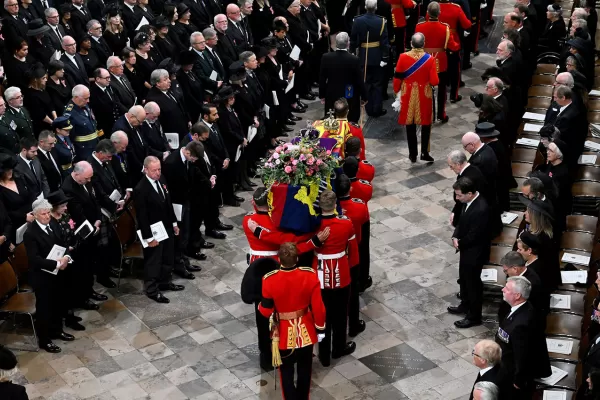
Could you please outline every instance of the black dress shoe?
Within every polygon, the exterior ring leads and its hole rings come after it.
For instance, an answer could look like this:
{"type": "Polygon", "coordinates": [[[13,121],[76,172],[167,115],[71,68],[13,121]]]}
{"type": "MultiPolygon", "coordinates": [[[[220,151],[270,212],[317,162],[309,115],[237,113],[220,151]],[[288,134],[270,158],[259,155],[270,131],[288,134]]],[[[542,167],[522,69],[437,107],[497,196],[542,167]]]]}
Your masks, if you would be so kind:
{"type": "Polygon", "coordinates": [[[459,87],[465,87],[466,85],[466,83],[465,82],[461,80],[459,84],[459,87]]]}
{"type": "Polygon", "coordinates": [[[460,102],[462,99],[462,95],[458,95],[456,99],[451,99],[450,102],[454,104],[455,103],[460,102]]]}
{"type": "Polygon", "coordinates": [[[47,352],[52,353],[59,353],[61,352],[61,348],[53,343],[54,342],[49,341],[49,342],[43,344],[39,344],[39,347],[47,352]]]}
{"type": "Polygon", "coordinates": [[[373,282],[372,278],[373,277],[369,276],[362,286],[360,290],[360,294],[361,293],[365,291],[372,286],[373,282]]]}
{"type": "Polygon", "coordinates": [[[489,36],[488,33],[482,30],[481,29],[479,36],[480,41],[482,39],[488,38],[487,37],[489,36]]]}
{"type": "Polygon", "coordinates": [[[86,300],[82,305],[81,303],[81,308],[87,310],[98,310],[99,308],[99,306],[91,301],[92,300],[86,300]]]}
{"type": "Polygon", "coordinates": [[[415,163],[417,160],[417,159],[416,155],[409,155],[409,160],[410,158],[411,163],[415,163]]]}
{"type": "Polygon", "coordinates": [[[234,200],[241,203],[242,202],[244,202],[244,198],[234,195],[233,196],[233,200],[234,200]]]}
{"type": "Polygon", "coordinates": [[[495,23],[493,19],[488,19],[490,20],[486,21],[485,26],[491,26],[495,24],[493,23],[495,23]]]}
{"type": "Polygon", "coordinates": [[[285,126],[282,128],[282,132],[293,132],[294,130],[294,129],[287,126],[285,126]]]}
{"type": "Polygon", "coordinates": [[[316,96],[311,93],[307,93],[303,95],[300,95],[300,98],[311,101],[314,100],[315,100],[316,96]]]}
{"type": "Polygon", "coordinates": [[[447,116],[446,116],[442,118],[437,119],[442,123],[447,123],[449,121],[449,117],[447,116]]]}
{"type": "Polygon", "coordinates": [[[431,163],[435,161],[434,160],[428,153],[422,153],[420,157],[421,160],[424,161],[431,163]]]}
{"type": "MultiPolygon", "coordinates": [[[[190,272],[186,270],[184,271],[173,271],[173,273],[180,277],[184,279],[193,280],[195,279],[195,275],[194,275],[190,272]]],[[[162,287],[160,288],[163,290],[169,290],[162,287]]]]}
{"type": "MultiPolygon", "coordinates": [[[[203,261],[207,259],[207,256],[204,254],[198,251],[199,252],[186,254],[188,257],[201,261],[203,261]]],[[[188,269],[189,271],[189,266],[188,269]]]]}
{"type": "Polygon", "coordinates": [[[223,233],[214,229],[213,230],[209,230],[205,232],[205,235],[208,236],[212,237],[216,239],[224,239],[226,238],[226,234],[223,233]]]}
{"type": "Polygon", "coordinates": [[[151,296],[147,296],[151,299],[159,303],[163,303],[165,304],[170,303],[170,300],[161,293],[158,293],[158,294],[151,296]]]}
{"type": "Polygon", "coordinates": [[[82,321],[82,318],[75,315],[72,310],[70,310],[65,318],[65,320],[73,320],[78,322],[82,321]]]}
{"type": "Polygon", "coordinates": [[[255,183],[251,181],[249,181],[248,184],[252,187],[256,187],[259,186],[255,183]]]}
{"type": "Polygon", "coordinates": [[[465,71],[463,70],[467,70],[471,68],[472,68],[472,64],[470,61],[468,64],[463,66],[462,70],[465,71]]]}
{"type": "Polygon", "coordinates": [[[75,339],[75,337],[73,335],[63,332],[57,334],[51,335],[51,339],[66,341],[74,341],[75,339]]]}
{"type": "Polygon", "coordinates": [[[182,285],[178,285],[171,282],[171,283],[160,285],[160,290],[171,291],[182,291],[186,288],[182,285]]]}
{"type": "Polygon", "coordinates": [[[305,108],[297,107],[296,108],[292,108],[292,112],[295,113],[305,113],[306,111],[306,109],[305,108]]]}
{"type": "Polygon", "coordinates": [[[97,301],[104,301],[108,300],[108,297],[105,295],[93,291],[91,295],[90,294],[90,299],[97,301]]]}
{"type": "Polygon", "coordinates": [[[460,320],[454,322],[455,327],[460,328],[469,328],[469,327],[481,325],[482,323],[481,319],[477,320],[473,320],[465,318],[465,319],[460,320]]]}
{"type": "Polygon", "coordinates": [[[291,126],[295,126],[296,124],[297,123],[291,120],[292,119],[287,119],[285,123],[285,125],[291,126]]]}
{"type": "Polygon", "coordinates": [[[233,225],[225,224],[221,222],[216,225],[216,229],[223,230],[233,230],[233,225]]]}
{"type": "Polygon", "coordinates": [[[296,104],[302,108],[306,109],[307,107],[308,109],[308,105],[299,100],[297,100],[296,104]]]}
{"type": "Polygon", "coordinates": [[[331,362],[330,358],[327,356],[323,356],[319,355],[319,360],[322,366],[325,367],[329,367],[331,362]]]}
{"type": "Polygon", "coordinates": [[[78,331],[83,331],[86,329],[83,325],[78,322],[74,320],[65,320],[65,326],[73,330],[78,331]]]}
{"type": "Polygon", "coordinates": [[[203,269],[199,266],[193,265],[191,264],[186,266],[186,269],[191,272],[198,272],[202,270],[203,269]]]}
{"type": "Polygon", "coordinates": [[[462,314],[466,314],[467,310],[461,305],[457,306],[451,306],[447,307],[447,311],[451,314],[459,315],[462,314]]]}
{"type": "Polygon", "coordinates": [[[349,335],[350,337],[354,337],[361,333],[361,332],[365,331],[366,327],[366,324],[364,320],[359,320],[358,326],[353,329],[350,329],[349,331],[349,335]]]}
{"type": "Polygon", "coordinates": [[[205,249],[211,249],[215,247],[215,244],[211,242],[205,241],[200,244],[200,248],[205,249]]]}
{"type": "Polygon", "coordinates": [[[473,56],[479,56],[480,52],[479,51],[475,51],[474,53],[473,51],[473,56]]]}
{"type": "Polygon", "coordinates": [[[351,341],[346,344],[346,345],[344,349],[338,354],[339,353],[334,353],[332,354],[332,358],[336,359],[348,355],[352,354],[356,349],[356,345],[355,342],[351,341]]]}
{"type": "Polygon", "coordinates": [[[100,284],[107,288],[116,288],[117,284],[107,277],[103,277],[101,278],[97,278],[96,281],[100,284]]]}
{"type": "Polygon", "coordinates": [[[292,113],[289,117],[288,115],[288,119],[292,121],[298,121],[302,120],[302,118],[297,116],[294,116],[292,113]]]}

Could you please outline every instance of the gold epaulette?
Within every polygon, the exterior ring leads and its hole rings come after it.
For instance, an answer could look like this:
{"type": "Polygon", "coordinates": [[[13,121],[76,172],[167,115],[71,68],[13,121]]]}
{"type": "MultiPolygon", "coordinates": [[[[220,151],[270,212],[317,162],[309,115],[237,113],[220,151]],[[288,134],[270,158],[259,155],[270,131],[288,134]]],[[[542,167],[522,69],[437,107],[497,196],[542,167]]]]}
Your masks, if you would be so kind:
{"type": "Polygon", "coordinates": [[[267,279],[268,277],[272,276],[277,273],[279,272],[278,268],[277,270],[272,271],[268,273],[263,276],[263,280],[267,279]]]}
{"type": "Polygon", "coordinates": [[[315,273],[314,269],[310,267],[302,266],[304,267],[300,267],[297,269],[309,272],[315,273]]]}

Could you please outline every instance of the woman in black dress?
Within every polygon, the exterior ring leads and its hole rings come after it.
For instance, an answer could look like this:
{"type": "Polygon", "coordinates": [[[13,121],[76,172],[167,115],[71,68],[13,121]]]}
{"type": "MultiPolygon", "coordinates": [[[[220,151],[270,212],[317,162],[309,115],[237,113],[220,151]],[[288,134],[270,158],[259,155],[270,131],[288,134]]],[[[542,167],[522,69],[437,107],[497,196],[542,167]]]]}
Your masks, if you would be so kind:
{"type": "Polygon", "coordinates": [[[136,67],[137,61],[136,53],[133,48],[129,47],[125,47],[121,54],[121,58],[124,63],[124,73],[128,79],[138,99],[145,99],[148,89],[144,83],[144,79],[138,71],[136,67]]]}
{"type": "Polygon", "coordinates": [[[65,36],[75,37],[75,34],[71,24],[71,9],[72,3],[61,4],[59,11],[60,13],[60,23],[63,27],[65,32],[65,36]]]}
{"type": "MultiPolygon", "coordinates": [[[[271,28],[273,24],[273,20],[275,16],[270,5],[269,0],[250,0],[250,4],[252,4],[252,10],[249,19],[250,27],[255,43],[256,43],[260,40],[269,36],[271,32],[271,28]]],[[[241,7],[246,7],[245,2],[241,7]]]]}
{"type": "Polygon", "coordinates": [[[46,92],[49,94],[52,105],[53,106],[57,116],[63,115],[64,107],[72,99],[72,88],[64,77],[64,65],[62,61],[58,60],[51,60],[48,66],[48,79],[46,83],[46,92]]]}
{"type": "Polygon", "coordinates": [[[155,26],[157,30],[157,35],[154,44],[163,56],[163,57],[168,58],[175,59],[180,50],[179,51],[179,46],[175,42],[172,37],[175,34],[171,33],[170,35],[171,23],[163,16],[158,16],[155,21],[155,26]]]}
{"type": "Polygon", "coordinates": [[[247,163],[246,156],[244,151],[248,143],[243,125],[234,107],[236,100],[236,94],[233,87],[224,85],[219,90],[214,100],[219,103],[219,115],[218,126],[228,152],[230,155],[230,175],[235,183],[243,190],[252,190],[252,187],[243,178],[243,174],[247,167],[247,163]],[[239,145],[242,153],[239,159],[236,159],[239,145]]]}
{"type": "Polygon", "coordinates": [[[43,130],[52,130],[51,125],[53,120],[58,117],[50,96],[46,91],[46,87],[48,78],[46,71],[42,64],[38,64],[28,73],[29,79],[29,86],[24,91],[24,105],[29,112],[33,123],[34,131],[38,133],[43,130]]]}
{"type": "Polygon", "coordinates": [[[94,70],[100,66],[100,61],[94,49],[91,48],[91,37],[86,34],[80,40],[78,44],[79,49],[79,53],[83,61],[88,77],[93,77],[94,70]]]}
{"type": "Polygon", "coordinates": [[[110,7],[106,16],[107,19],[106,24],[106,28],[103,34],[105,40],[114,55],[120,54],[127,44],[128,39],[128,35],[123,25],[118,7],[110,7]]]}
{"type": "MultiPolygon", "coordinates": [[[[134,45],[136,56],[136,68],[140,75],[144,81],[144,84],[147,89],[151,89],[150,80],[150,75],[157,67],[157,63],[152,58],[149,53],[151,46],[150,39],[147,34],[140,32],[134,37],[134,45]]],[[[127,74],[127,67],[125,71],[127,74]]]]}
{"type": "Polygon", "coordinates": [[[0,398],[7,400],[28,400],[29,398],[24,386],[11,382],[11,378],[15,377],[18,371],[17,364],[17,358],[10,350],[0,345],[0,398]]]}
{"type": "Polygon", "coordinates": [[[197,57],[196,53],[191,50],[186,50],[179,55],[179,62],[181,66],[180,70],[177,73],[177,81],[180,83],[187,108],[190,114],[191,121],[198,121],[199,115],[204,102],[205,94],[201,82],[192,70],[197,57]]]}
{"type": "Polygon", "coordinates": [[[145,25],[140,28],[139,31],[145,33],[149,37],[150,45],[149,55],[153,59],[156,64],[160,63],[167,56],[163,56],[159,49],[155,45],[155,41],[157,34],[157,30],[154,26],[150,25],[145,25]]]}
{"type": "Polygon", "coordinates": [[[198,31],[197,27],[190,22],[191,12],[186,4],[182,2],[177,5],[177,9],[178,19],[174,25],[172,25],[171,29],[177,36],[180,42],[184,49],[188,49],[190,46],[190,37],[192,33],[198,31]]]}
{"type": "Polygon", "coordinates": [[[5,70],[5,75],[8,80],[8,85],[5,87],[12,86],[16,86],[23,90],[27,88],[28,82],[26,74],[31,68],[35,62],[33,58],[28,55],[29,47],[27,41],[23,40],[16,44],[11,56],[7,58],[4,64],[5,70]]]}

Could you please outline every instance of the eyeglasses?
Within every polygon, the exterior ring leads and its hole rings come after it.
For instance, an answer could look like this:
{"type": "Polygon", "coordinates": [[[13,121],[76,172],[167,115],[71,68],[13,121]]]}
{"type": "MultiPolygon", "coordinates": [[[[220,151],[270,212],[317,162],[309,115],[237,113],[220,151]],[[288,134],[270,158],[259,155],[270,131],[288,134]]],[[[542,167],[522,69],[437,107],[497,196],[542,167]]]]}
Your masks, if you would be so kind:
{"type": "Polygon", "coordinates": [[[14,3],[12,4],[8,4],[6,5],[7,7],[18,6],[18,3],[14,3]]]}
{"type": "Polygon", "coordinates": [[[483,358],[481,356],[474,352],[476,351],[474,349],[471,354],[473,356],[475,356],[479,358],[483,358]]]}
{"type": "Polygon", "coordinates": [[[196,42],[190,43],[193,45],[205,44],[207,42],[205,41],[199,41],[201,42],[196,42]]]}
{"type": "Polygon", "coordinates": [[[66,47],[71,47],[76,46],[76,43],[71,43],[73,44],[62,44],[66,47]]]}
{"type": "Polygon", "coordinates": [[[98,79],[110,80],[112,78],[109,76],[105,76],[107,77],[98,77],[98,79]]]}
{"type": "Polygon", "coordinates": [[[471,142],[469,143],[468,143],[464,145],[463,146],[464,149],[467,149],[468,146],[474,144],[471,142]]]}

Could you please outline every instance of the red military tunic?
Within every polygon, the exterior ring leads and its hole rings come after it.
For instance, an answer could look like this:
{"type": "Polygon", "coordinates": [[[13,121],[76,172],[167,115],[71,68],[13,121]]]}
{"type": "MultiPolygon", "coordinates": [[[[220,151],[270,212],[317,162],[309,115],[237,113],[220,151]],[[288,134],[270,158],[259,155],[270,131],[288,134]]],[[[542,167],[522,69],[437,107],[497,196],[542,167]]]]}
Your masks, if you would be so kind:
{"type": "Polygon", "coordinates": [[[330,234],[328,238],[319,249],[316,249],[317,256],[314,260],[313,267],[322,278],[321,286],[325,289],[333,289],[342,288],[347,286],[351,283],[350,268],[359,264],[358,244],[356,238],[352,221],[348,217],[342,216],[328,215],[322,217],[320,229],[324,229],[330,226],[330,234]]]}
{"type": "Polygon", "coordinates": [[[351,197],[360,199],[367,204],[371,200],[372,196],[373,188],[371,184],[367,181],[361,179],[354,178],[350,179],[351,183],[350,194],[351,197]]]}
{"type": "MultiPolygon", "coordinates": [[[[464,12],[460,6],[454,3],[448,2],[439,2],[440,10],[439,21],[448,24],[453,41],[458,44],[458,50],[460,50],[460,37],[457,30],[459,26],[466,31],[470,29],[471,25],[471,21],[466,16],[464,12]]],[[[429,46],[427,42],[425,46],[429,46]]]]}
{"type": "Polygon", "coordinates": [[[247,238],[250,248],[250,263],[259,258],[271,257],[278,261],[278,251],[282,243],[291,242],[297,243],[297,248],[299,254],[311,251],[320,244],[316,238],[312,233],[299,236],[292,233],[284,232],[275,227],[270,218],[267,212],[261,211],[248,214],[243,218],[243,228],[247,238]],[[254,233],[248,228],[248,220],[253,219],[259,226],[254,233]]]}
{"type": "Polygon", "coordinates": [[[362,227],[364,223],[368,222],[370,218],[367,204],[360,199],[356,198],[352,198],[349,196],[339,197],[339,203],[342,209],[344,215],[348,217],[352,221],[358,244],[360,244],[362,237],[362,227]]]}
{"type": "Polygon", "coordinates": [[[371,183],[374,178],[375,174],[375,167],[366,160],[361,160],[359,163],[359,167],[356,175],[357,179],[361,180],[365,180],[371,183]]]}
{"type": "Polygon", "coordinates": [[[365,153],[366,149],[363,132],[361,127],[355,123],[349,122],[350,134],[346,139],[347,141],[349,137],[355,137],[359,138],[361,146],[361,150],[360,157],[361,159],[365,159],[366,157],[365,153]]]}
{"type": "Polygon", "coordinates": [[[424,50],[430,54],[435,58],[437,72],[445,72],[448,67],[448,62],[446,50],[457,51],[460,49],[460,44],[455,41],[450,33],[450,29],[448,24],[441,22],[436,19],[431,19],[431,20],[417,24],[415,31],[415,33],[422,33],[425,37],[425,46],[424,50]]]}
{"type": "Polygon", "coordinates": [[[278,317],[278,328],[280,337],[279,350],[286,350],[304,347],[318,343],[316,329],[322,330],[325,328],[326,314],[325,307],[322,300],[319,280],[314,270],[309,267],[298,267],[286,268],[282,266],[280,270],[270,272],[263,277],[262,288],[262,300],[258,307],[261,314],[268,318],[275,312],[278,317]],[[292,318],[294,312],[301,316],[292,318]]]}
{"type": "MultiPolygon", "coordinates": [[[[401,28],[406,26],[406,17],[404,9],[411,9],[415,6],[412,0],[384,0],[391,5],[392,20],[394,28],[401,28]]],[[[396,38],[396,40],[402,40],[405,38],[396,38]]]]}

